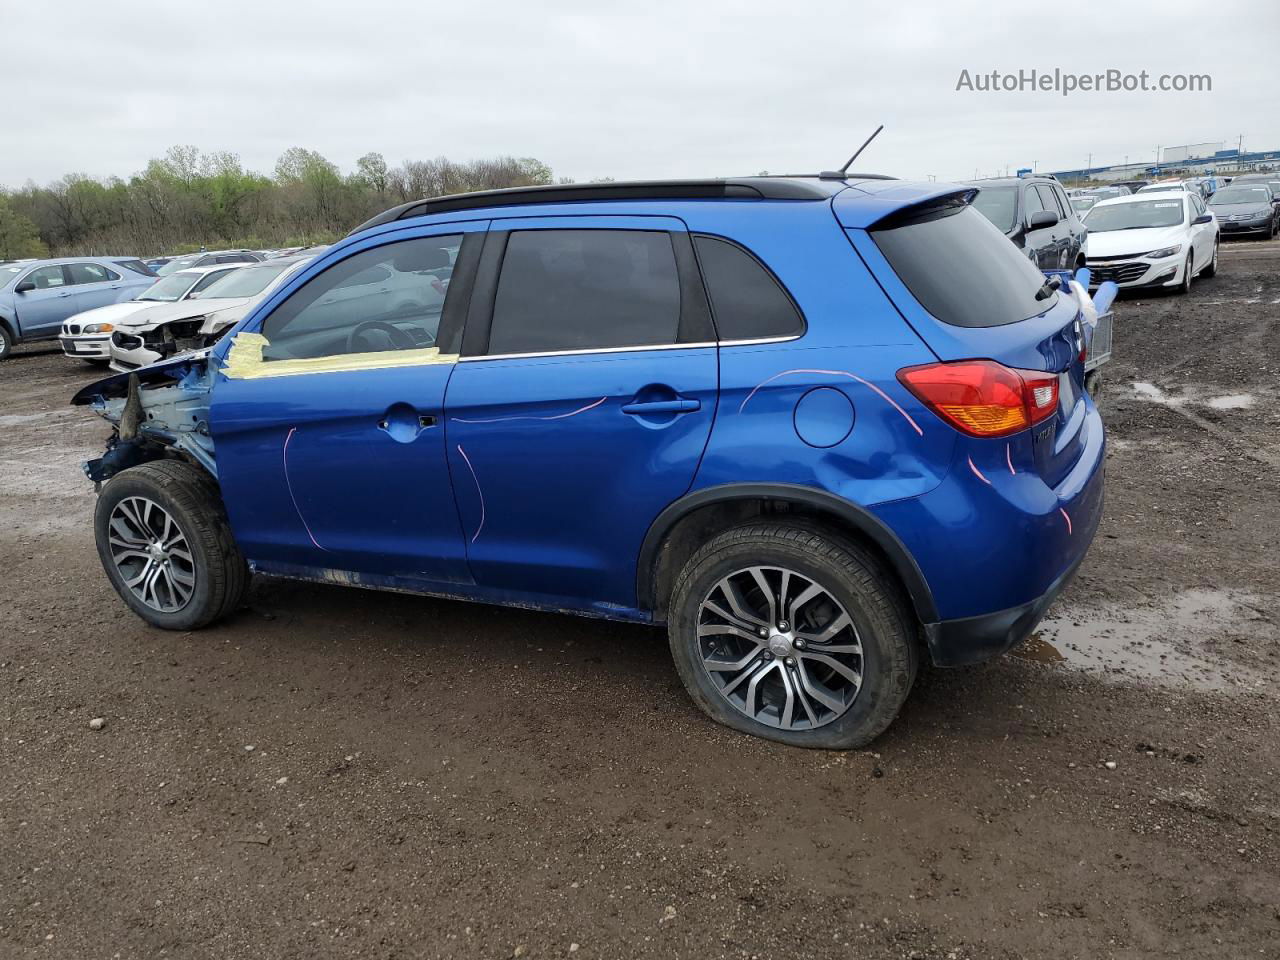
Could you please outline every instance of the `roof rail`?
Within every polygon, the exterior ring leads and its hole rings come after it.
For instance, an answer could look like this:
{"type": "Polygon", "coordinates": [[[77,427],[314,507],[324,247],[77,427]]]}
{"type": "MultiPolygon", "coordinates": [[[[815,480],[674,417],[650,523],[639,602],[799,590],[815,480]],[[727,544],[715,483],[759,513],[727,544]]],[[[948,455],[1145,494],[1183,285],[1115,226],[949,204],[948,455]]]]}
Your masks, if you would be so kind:
{"type": "MultiPolygon", "coordinates": [[[[811,176],[765,176],[719,179],[616,182],[530,186],[455,194],[404,203],[379,214],[352,230],[351,234],[406,218],[463,210],[509,206],[586,201],[708,199],[765,200],[826,200],[844,187],[843,181],[838,186],[811,176]]],[[[848,179],[894,179],[883,175],[868,174],[849,174],[848,179]]]]}

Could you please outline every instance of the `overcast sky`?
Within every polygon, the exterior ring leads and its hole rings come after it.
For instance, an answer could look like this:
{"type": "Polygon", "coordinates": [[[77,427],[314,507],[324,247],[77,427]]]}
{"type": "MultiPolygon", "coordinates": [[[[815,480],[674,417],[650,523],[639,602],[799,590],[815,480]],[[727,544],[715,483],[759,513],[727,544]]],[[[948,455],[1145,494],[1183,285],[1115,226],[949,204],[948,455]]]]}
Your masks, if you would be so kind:
{"type": "Polygon", "coordinates": [[[1263,0],[1233,6],[1196,2],[1073,4],[1074,13],[1055,14],[1053,4],[957,0],[926,14],[918,3],[630,2],[617,14],[600,1],[448,3],[406,0],[232,0],[116,6],[83,0],[54,0],[0,9],[5,110],[0,142],[0,184],[44,183],[71,172],[129,176],[174,143],[237,153],[247,168],[269,172],[281,151],[294,144],[319,151],[347,171],[361,154],[376,149],[391,163],[442,155],[461,160],[504,154],[538,157],[559,176],[635,178],[805,172],[839,165],[879,122],[887,127],[856,167],[910,177],[966,178],[1037,163],[1041,171],[1154,157],[1157,146],[1243,138],[1246,149],[1280,148],[1280,2],[1263,0]],[[1031,70],[1208,73],[1212,93],[957,93],[960,73],[1031,70]]]}

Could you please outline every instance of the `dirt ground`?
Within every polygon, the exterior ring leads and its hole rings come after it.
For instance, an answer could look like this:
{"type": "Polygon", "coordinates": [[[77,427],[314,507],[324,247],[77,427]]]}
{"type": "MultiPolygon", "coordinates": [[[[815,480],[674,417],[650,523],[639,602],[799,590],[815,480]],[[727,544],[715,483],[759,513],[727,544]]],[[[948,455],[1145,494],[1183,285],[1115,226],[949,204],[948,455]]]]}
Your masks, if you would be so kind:
{"type": "Polygon", "coordinates": [[[93,493],[78,464],[100,451],[106,425],[66,401],[98,373],[41,344],[21,349],[0,371],[0,957],[23,958],[602,957],[987,958],[1280,957],[1280,564],[1280,242],[1227,245],[1218,277],[1197,282],[1191,296],[1122,300],[1103,409],[1110,432],[1107,515],[1081,575],[1020,654],[974,669],[925,672],[898,723],[868,752],[804,752],[736,735],[702,718],[684,695],[658,630],[334,587],[259,580],[248,608],[218,628],[177,635],[150,629],[124,610],[101,571],[90,534],[93,493]]]}

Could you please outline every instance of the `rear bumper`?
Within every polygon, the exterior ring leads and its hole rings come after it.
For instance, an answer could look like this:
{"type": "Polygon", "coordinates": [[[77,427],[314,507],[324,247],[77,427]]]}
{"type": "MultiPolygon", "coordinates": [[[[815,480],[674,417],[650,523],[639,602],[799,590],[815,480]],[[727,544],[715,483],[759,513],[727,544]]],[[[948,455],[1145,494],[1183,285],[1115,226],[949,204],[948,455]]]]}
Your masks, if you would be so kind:
{"type": "Polygon", "coordinates": [[[1026,435],[1005,446],[1005,441],[971,441],[962,446],[959,465],[942,485],[922,497],[882,505],[874,511],[895,531],[916,561],[932,595],[938,615],[923,625],[932,661],[941,666],[971,664],[999,655],[1023,640],[1032,631],[1056,596],[1068,585],[1087,554],[1103,512],[1105,433],[1097,408],[1087,400],[1083,450],[1069,473],[1051,487],[1029,466],[1026,435]]]}
{"type": "Polygon", "coordinates": [[[972,617],[924,624],[925,636],[932,662],[939,667],[965,666],[982,662],[1004,654],[1024,641],[1037,626],[1052,603],[1074,578],[1086,555],[1082,553],[1045,593],[1031,601],[1004,610],[972,617]]]}

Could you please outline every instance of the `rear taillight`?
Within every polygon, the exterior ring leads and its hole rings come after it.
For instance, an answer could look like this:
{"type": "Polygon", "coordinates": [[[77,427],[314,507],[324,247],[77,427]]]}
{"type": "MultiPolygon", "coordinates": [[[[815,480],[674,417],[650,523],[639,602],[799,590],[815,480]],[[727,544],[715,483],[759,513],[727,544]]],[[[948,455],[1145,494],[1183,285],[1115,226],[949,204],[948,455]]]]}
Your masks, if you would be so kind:
{"type": "Polygon", "coordinates": [[[967,360],[910,367],[898,371],[898,379],[908,390],[937,415],[963,433],[979,437],[999,437],[1019,432],[1053,415],[1058,405],[1058,379],[1056,374],[1010,368],[991,360],[967,360]]]}

